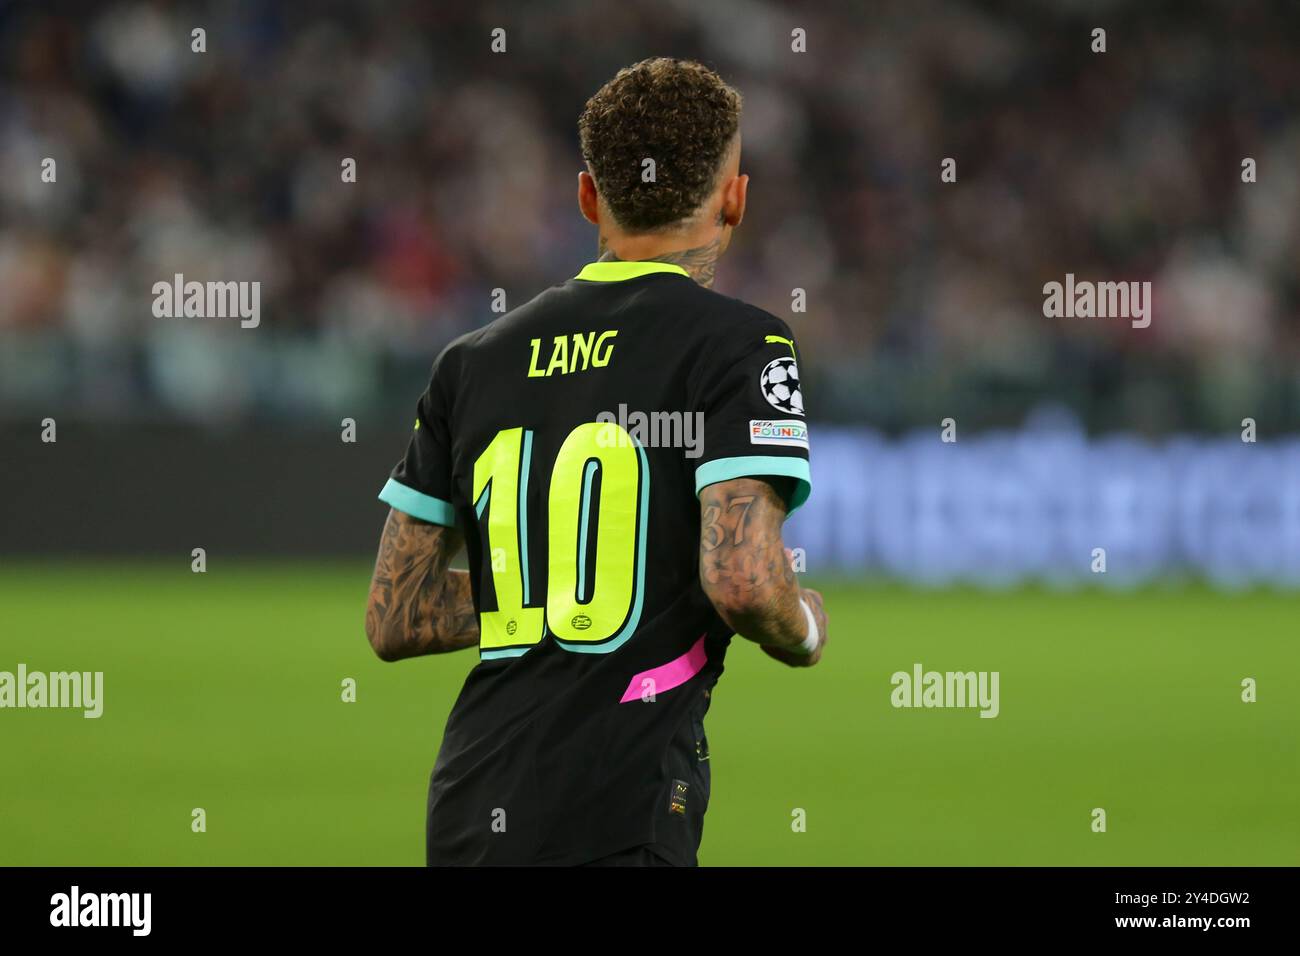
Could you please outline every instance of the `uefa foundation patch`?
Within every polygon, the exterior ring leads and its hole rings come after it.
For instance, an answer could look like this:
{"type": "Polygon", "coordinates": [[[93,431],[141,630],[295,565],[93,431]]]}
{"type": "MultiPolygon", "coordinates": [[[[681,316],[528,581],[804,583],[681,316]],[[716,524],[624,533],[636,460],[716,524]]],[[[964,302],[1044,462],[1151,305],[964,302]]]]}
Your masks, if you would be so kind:
{"type": "Polygon", "coordinates": [[[767,445],[790,446],[806,449],[809,447],[807,426],[804,422],[797,420],[750,420],[749,425],[751,445],[767,445]]]}

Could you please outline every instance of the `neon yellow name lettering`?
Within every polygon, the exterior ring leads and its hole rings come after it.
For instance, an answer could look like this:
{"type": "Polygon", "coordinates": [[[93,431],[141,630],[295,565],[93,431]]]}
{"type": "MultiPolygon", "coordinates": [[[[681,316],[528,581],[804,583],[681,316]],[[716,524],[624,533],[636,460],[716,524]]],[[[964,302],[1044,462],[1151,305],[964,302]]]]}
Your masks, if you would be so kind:
{"type": "Polygon", "coordinates": [[[611,360],[614,344],[611,340],[617,335],[617,330],[607,330],[602,332],[575,333],[553,337],[551,357],[544,371],[539,365],[542,339],[535,338],[530,340],[530,358],[527,377],[548,377],[554,374],[566,374],[607,366],[611,360]]]}
{"type": "Polygon", "coordinates": [[[562,374],[568,372],[568,338],[563,336],[555,336],[552,357],[545,373],[548,377],[557,370],[562,374]]]}
{"type": "Polygon", "coordinates": [[[581,370],[585,370],[589,367],[590,357],[595,336],[595,332],[583,334],[574,333],[574,346],[572,363],[569,372],[579,371],[579,363],[581,359],[581,370]]]}
{"type": "Polygon", "coordinates": [[[601,348],[607,339],[611,339],[617,335],[617,330],[610,330],[601,333],[596,341],[592,363],[592,367],[603,367],[607,365],[611,357],[614,345],[611,341],[602,353],[601,348]]]}
{"type": "Polygon", "coordinates": [[[531,353],[531,358],[528,373],[528,377],[543,377],[545,373],[537,367],[537,361],[539,356],[540,344],[540,339],[535,338],[530,341],[531,353]]]}

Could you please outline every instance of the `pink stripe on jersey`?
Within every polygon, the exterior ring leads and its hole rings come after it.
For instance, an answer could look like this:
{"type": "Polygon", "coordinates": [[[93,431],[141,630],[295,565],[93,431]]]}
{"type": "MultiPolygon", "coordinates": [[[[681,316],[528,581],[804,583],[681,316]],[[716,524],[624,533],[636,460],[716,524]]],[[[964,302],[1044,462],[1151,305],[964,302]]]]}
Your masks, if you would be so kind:
{"type": "Polygon", "coordinates": [[[656,694],[676,687],[686,682],[700,672],[707,662],[707,656],[704,646],[705,636],[701,635],[695,644],[685,653],[672,661],[633,676],[620,702],[623,703],[641,699],[643,691],[647,689],[656,694]],[[644,681],[648,680],[654,682],[647,687],[644,681]]]}

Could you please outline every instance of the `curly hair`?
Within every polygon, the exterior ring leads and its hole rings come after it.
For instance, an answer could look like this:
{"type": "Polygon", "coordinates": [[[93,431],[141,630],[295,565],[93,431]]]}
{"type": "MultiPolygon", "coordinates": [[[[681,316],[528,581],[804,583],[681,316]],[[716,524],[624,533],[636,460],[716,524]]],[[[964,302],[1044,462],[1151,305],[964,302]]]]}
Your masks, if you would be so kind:
{"type": "Polygon", "coordinates": [[[623,69],[588,100],[579,121],[581,149],[599,192],[620,227],[632,233],[662,232],[688,219],[703,204],[719,178],[723,160],[739,128],[741,95],[710,69],[697,62],[653,57],[623,69]],[[643,160],[654,159],[654,182],[643,182],[643,160]]]}

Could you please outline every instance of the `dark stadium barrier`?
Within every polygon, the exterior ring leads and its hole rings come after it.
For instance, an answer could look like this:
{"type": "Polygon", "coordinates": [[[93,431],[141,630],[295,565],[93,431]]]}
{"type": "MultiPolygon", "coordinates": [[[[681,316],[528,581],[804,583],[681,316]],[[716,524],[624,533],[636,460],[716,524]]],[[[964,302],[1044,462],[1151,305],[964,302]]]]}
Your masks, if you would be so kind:
{"type": "MultiPolygon", "coordinates": [[[[994,588],[1032,580],[1065,585],[1127,586],[1187,573],[1223,586],[1300,586],[1300,438],[1244,443],[1237,435],[1211,439],[1172,436],[1153,443],[1127,434],[1090,439],[1078,431],[1029,429],[972,435],[944,444],[937,428],[891,440],[869,430],[812,427],[813,495],[787,527],[787,544],[803,550],[807,571],[890,576],[933,586],[961,582],[994,588]]],[[[385,509],[375,496],[404,448],[408,433],[371,427],[362,419],[353,444],[341,441],[340,433],[269,428],[197,429],[192,427],[60,425],[55,444],[41,442],[39,423],[0,430],[0,555],[188,555],[192,549],[247,556],[370,556],[376,545],[385,509]]]]}
{"type": "Polygon", "coordinates": [[[104,426],[83,422],[58,423],[56,442],[42,443],[40,422],[0,429],[0,555],[159,556],[190,553],[197,546],[213,553],[249,555],[360,555],[373,553],[387,508],[375,498],[409,438],[405,431],[370,429],[364,420],[357,423],[355,444],[341,441],[341,429],[327,432],[264,428],[214,429],[161,426],[104,426]]]}

